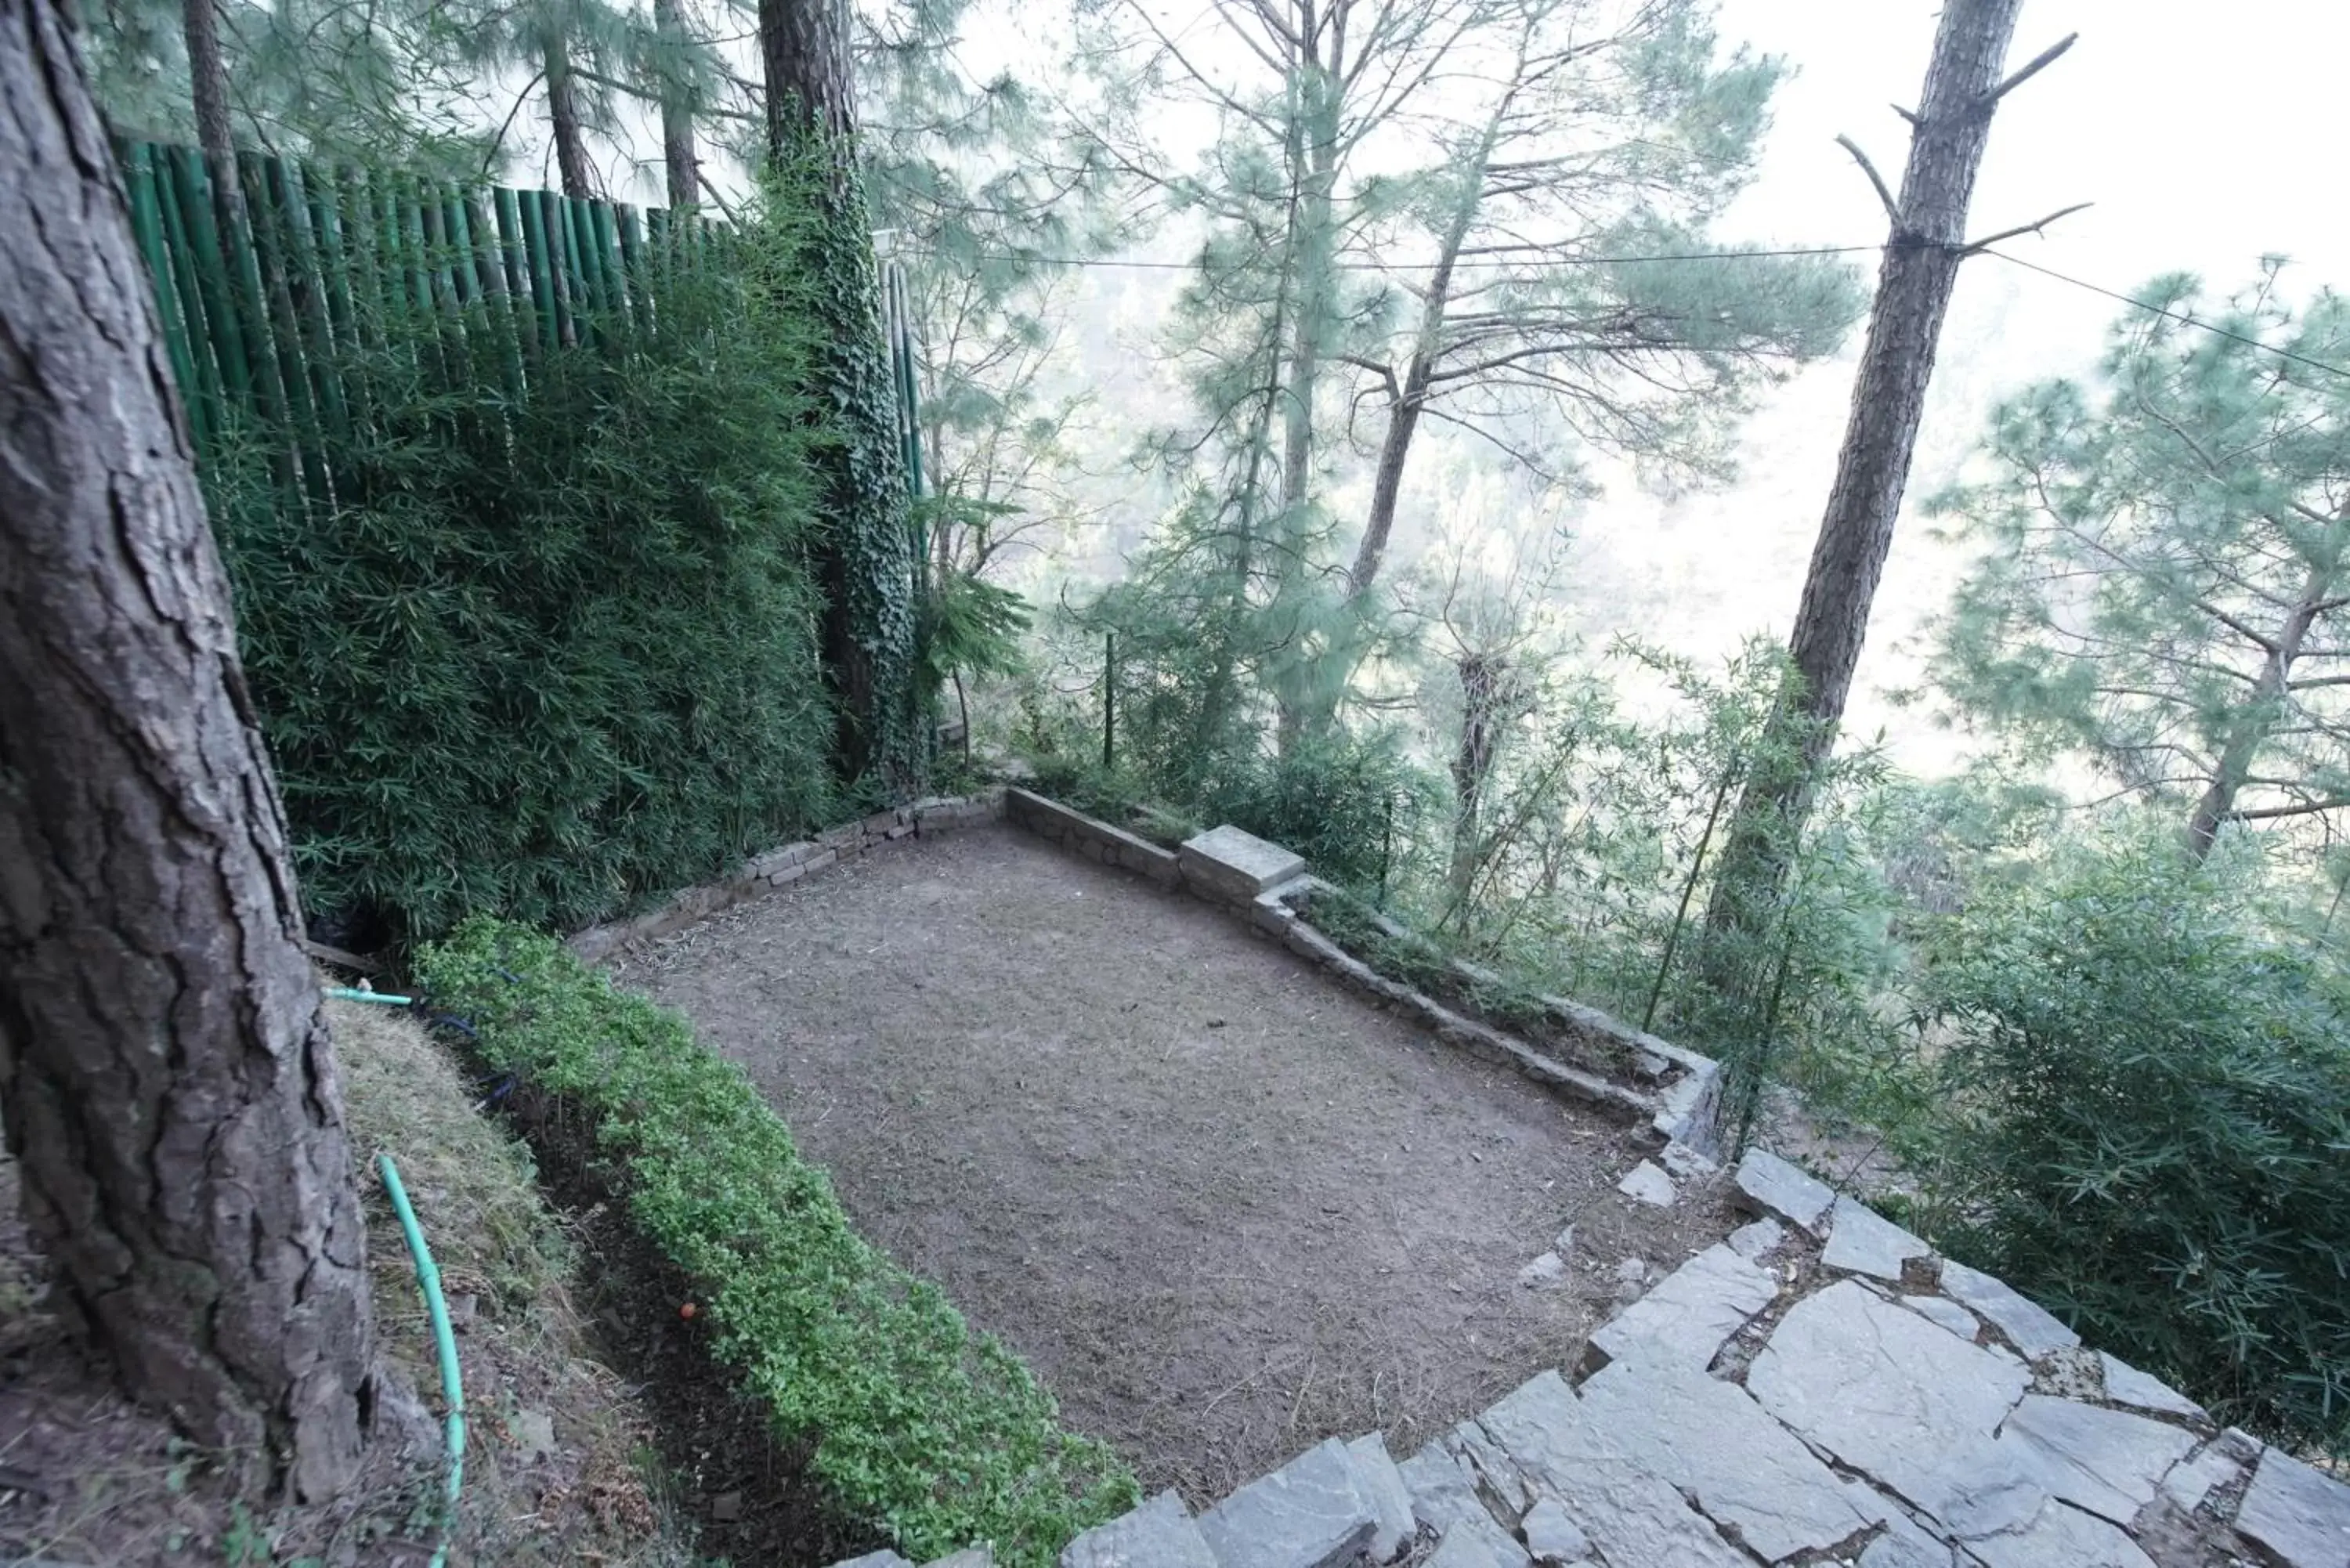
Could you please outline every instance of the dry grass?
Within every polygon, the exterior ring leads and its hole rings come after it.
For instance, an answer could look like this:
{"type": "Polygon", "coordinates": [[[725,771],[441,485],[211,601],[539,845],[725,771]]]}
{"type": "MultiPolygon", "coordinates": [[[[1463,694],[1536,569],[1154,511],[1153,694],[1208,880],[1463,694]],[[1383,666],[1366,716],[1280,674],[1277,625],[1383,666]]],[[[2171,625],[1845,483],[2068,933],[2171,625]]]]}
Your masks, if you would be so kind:
{"type": "Polygon", "coordinates": [[[404,1012],[364,1003],[329,1002],[349,1127],[366,1177],[371,1271],[382,1353],[423,1393],[439,1386],[428,1319],[396,1221],[373,1172],[378,1153],[391,1153],[435,1256],[456,1319],[473,1436],[452,1561],[505,1564],[588,1564],[658,1568],[695,1561],[644,1468],[650,1445],[640,1416],[616,1376],[592,1357],[567,1286],[574,1251],[557,1220],[540,1199],[528,1151],[474,1107],[476,1096],[454,1058],[404,1012]]]}
{"type": "MultiPolygon", "coordinates": [[[[439,1416],[437,1360],[414,1272],[373,1168],[380,1150],[396,1158],[461,1323],[458,1341],[471,1423],[464,1487],[450,1557],[461,1568],[687,1568],[698,1560],[649,1469],[653,1449],[640,1408],[616,1376],[594,1358],[567,1287],[575,1251],[556,1216],[541,1202],[527,1151],[479,1112],[461,1065],[404,1013],[365,1004],[328,1003],[367,1211],[380,1354],[439,1416]]],[[[404,1460],[381,1444],[359,1480],[329,1506],[278,1509],[238,1492],[236,1456],[207,1453],[174,1437],[161,1417],[124,1399],[102,1367],[86,1365],[47,1306],[39,1262],[18,1220],[13,1163],[0,1157],[0,1560],[234,1568],[421,1568],[435,1533],[440,1449],[404,1460]]]]}

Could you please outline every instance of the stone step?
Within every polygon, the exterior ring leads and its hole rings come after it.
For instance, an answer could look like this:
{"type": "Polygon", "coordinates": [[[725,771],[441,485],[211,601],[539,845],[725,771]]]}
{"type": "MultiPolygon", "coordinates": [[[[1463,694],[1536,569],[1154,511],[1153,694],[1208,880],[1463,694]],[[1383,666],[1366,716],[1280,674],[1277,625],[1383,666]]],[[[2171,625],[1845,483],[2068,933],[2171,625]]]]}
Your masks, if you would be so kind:
{"type": "Polygon", "coordinates": [[[1057,1568],[1218,1568],[1218,1561],[1178,1493],[1171,1490],[1159,1493],[1121,1517],[1080,1534],[1062,1550],[1057,1568]]]}
{"type": "Polygon", "coordinates": [[[1418,1531],[1409,1490],[1381,1435],[1374,1431],[1346,1444],[1357,1474],[1358,1491],[1372,1504],[1378,1521],[1369,1550],[1371,1562],[1381,1564],[1391,1563],[1405,1554],[1413,1544],[1418,1531]]]}
{"type": "Polygon", "coordinates": [[[993,1562],[992,1545],[982,1543],[957,1552],[934,1561],[927,1568],[993,1568],[993,1562]]]}
{"type": "Polygon", "coordinates": [[[914,1568],[913,1564],[893,1550],[885,1548],[836,1563],[833,1568],[914,1568]]]}
{"type": "Polygon", "coordinates": [[[1345,1442],[1331,1438],[1279,1469],[1238,1490],[1199,1517],[1198,1526],[1220,1568],[1341,1568],[1366,1559],[1382,1521],[1378,1503],[1367,1496],[1357,1462],[1345,1442]]]}

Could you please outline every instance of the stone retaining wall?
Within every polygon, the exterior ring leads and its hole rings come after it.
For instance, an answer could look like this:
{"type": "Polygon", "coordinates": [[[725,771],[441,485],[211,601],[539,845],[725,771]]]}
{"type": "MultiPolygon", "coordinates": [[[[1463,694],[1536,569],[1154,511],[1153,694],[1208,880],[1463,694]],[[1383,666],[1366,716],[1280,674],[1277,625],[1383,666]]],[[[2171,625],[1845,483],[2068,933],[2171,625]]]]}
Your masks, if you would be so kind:
{"type": "MultiPolygon", "coordinates": [[[[1540,999],[1558,1029],[1596,1044],[1605,1057],[1627,1063],[1626,1083],[1562,1059],[1558,1053],[1520,1037],[1461,1002],[1441,1002],[1378,971],[1306,919],[1314,897],[1336,891],[1306,872],[1303,858],[1227,826],[1201,835],[1173,852],[1024,788],[1004,791],[1004,817],[1072,853],[1148,877],[1159,887],[1187,892],[1243,919],[1254,933],[1321,967],[1376,1004],[1404,1012],[1444,1043],[1514,1070],[1544,1086],[1617,1118],[1645,1125],[1659,1143],[1682,1142],[1711,1154],[1714,1145],[1713,1116],[1721,1074],[1714,1060],[1621,1023],[1601,1011],[1561,998],[1540,999]]],[[[1469,965],[1455,965],[1470,983],[1492,979],[1469,965]]],[[[1388,921],[1393,936],[1409,936],[1404,928],[1388,921]]]]}
{"type": "Polygon", "coordinates": [[[758,898],[884,844],[910,836],[930,836],[1002,818],[1004,792],[998,788],[963,796],[927,798],[829,828],[810,839],[783,846],[745,861],[730,878],[683,890],[645,915],[586,928],[567,940],[573,950],[591,964],[628,945],[668,935],[731,907],[758,898]]]}

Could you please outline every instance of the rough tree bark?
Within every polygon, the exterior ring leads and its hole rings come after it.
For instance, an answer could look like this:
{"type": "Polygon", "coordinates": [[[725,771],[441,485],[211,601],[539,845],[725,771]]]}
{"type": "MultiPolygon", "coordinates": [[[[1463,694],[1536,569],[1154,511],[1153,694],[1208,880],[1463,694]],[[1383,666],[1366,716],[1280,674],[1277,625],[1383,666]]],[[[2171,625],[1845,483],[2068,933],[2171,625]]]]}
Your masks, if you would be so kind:
{"type": "Polygon", "coordinates": [[[663,43],[666,75],[661,83],[661,109],[667,197],[671,210],[678,213],[699,204],[700,177],[692,97],[682,78],[679,61],[689,41],[680,0],[653,0],[656,34],[663,43]]]}
{"type": "Polygon", "coordinates": [[[2023,0],[1948,0],[1942,10],[1898,202],[1862,161],[1893,219],[1835,476],[1810,562],[1789,649],[1794,682],[1782,706],[1782,749],[1801,764],[1755,768],[1743,789],[1709,908],[1708,928],[1719,931],[1749,927],[1775,898],[1785,874],[1786,847],[1799,835],[1819,765],[1832,748],[1866,634],[1872,602],[1892,540],[1945,314],[1968,244],[1963,232],[1971,194],[1999,97],[2054,55],[2053,51],[2004,84],[2000,75],[2023,0]]]}
{"type": "Polygon", "coordinates": [[[560,37],[549,40],[544,51],[544,67],[548,110],[562,192],[567,198],[588,199],[596,193],[591,169],[586,150],[583,127],[577,102],[577,89],[566,43],[560,37]]]}
{"type": "Polygon", "coordinates": [[[1457,749],[1450,767],[1457,794],[1447,882],[1455,909],[1465,906],[1472,888],[1481,854],[1483,793],[1496,757],[1506,716],[1503,711],[1512,675],[1505,657],[1491,653],[1468,653],[1455,662],[1462,694],[1463,711],[1457,749]]]}
{"type": "Polygon", "coordinates": [[[226,74],[218,33],[217,0],[183,0],[183,32],[189,64],[192,103],[199,146],[215,171],[234,168],[234,147],[226,74]]]}
{"type": "Polygon", "coordinates": [[[768,144],[778,159],[789,156],[811,130],[821,132],[827,144],[846,151],[856,130],[848,0],[760,0],[759,23],[767,92],[768,144]]]}
{"type": "Polygon", "coordinates": [[[902,511],[907,500],[896,441],[893,379],[881,337],[879,299],[868,212],[857,172],[849,0],[761,0],[759,14],[771,158],[785,167],[814,150],[830,172],[825,220],[808,264],[825,276],[832,337],[825,375],[850,432],[827,459],[827,528],[816,551],[816,576],[827,602],[821,628],[824,660],[838,710],[836,767],[846,780],[879,772],[892,790],[910,788],[921,765],[913,732],[911,595],[916,567],[902,511]]]}
{"type": "Polygon", "coordinates": [[[282,813],[235,653],[227,595],[110,150],[68,34],[64,0],[0,0],[0,1120],[19,1166],[26,1220],[48,1255],[67,1316],[111,1356],[127,1390],[172,1414],[198,1441],[276,1460],[295,1497],[329,1496],[353,1471],[374,1394],[361,1217],[318,988],[305,955],[282,813]]]}

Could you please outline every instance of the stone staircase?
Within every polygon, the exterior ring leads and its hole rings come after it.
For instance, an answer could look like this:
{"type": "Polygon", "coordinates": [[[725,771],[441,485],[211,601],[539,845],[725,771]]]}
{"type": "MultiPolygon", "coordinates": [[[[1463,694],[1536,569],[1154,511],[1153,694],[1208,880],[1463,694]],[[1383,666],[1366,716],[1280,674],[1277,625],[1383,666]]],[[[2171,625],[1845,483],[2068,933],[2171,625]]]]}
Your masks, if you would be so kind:
{"type": "MultiPolygon", "coordinates": [[[[2350,1486],[2231,1428],[2154,1378],[2082,1345],[2071,1329],[1998,1280],[1935,1256],[1923,1241],[1774,1157],[1756,1150],[1729,1178],[1754,1221],[1672,1272],[1596,1333],[1575,1380],[1549,1369],[1398,1464],[1379,1434],[1324,1442],[1194,1517],[1172,1490],[1068,1543],[1058,1568],[2350,1568],[2350,1486]]],[[[886,1552],[844,1568],[910,1568],[886,1552]]],[[[983,1551],[944,1559],[953,1568],[988,1568],[983,1551]]]]}

